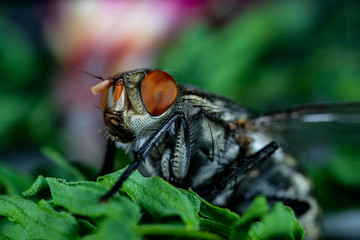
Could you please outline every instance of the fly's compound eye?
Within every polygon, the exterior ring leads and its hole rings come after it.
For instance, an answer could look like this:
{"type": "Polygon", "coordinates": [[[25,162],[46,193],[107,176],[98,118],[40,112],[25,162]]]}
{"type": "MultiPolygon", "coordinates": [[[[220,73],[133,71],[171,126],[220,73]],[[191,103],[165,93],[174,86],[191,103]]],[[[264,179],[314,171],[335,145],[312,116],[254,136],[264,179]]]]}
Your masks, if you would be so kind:
{"type": "Polygon", "coordinates": [[[143,103],[148,113],[153,116],[158,116],[162,114],[170,108],[176,99],[178,90],[176,81],[168,74],[162,71],[155,70],[149,72],[143,79],[141,83],[141,95],[143,103]]]}

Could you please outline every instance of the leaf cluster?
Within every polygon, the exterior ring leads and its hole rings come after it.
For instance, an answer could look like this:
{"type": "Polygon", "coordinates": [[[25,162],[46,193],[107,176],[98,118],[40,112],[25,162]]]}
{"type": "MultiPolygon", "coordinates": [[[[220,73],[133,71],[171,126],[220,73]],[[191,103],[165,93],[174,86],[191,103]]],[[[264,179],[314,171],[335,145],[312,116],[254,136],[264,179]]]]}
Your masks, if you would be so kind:
{"type": "Polygon", "coordinates": [[[241,216],[229,210],[214,206],[207,202],[190,189],[188,191],[176,188],[159,177],[144,178],[139,172],[133,173],[123,186],[121,191],[108,201],[104,202],[98,201],[117,180],[123,170],[100,177],[95,181],[84,181],[68,182],[63,179],[39,176],[36,180],[21,196],[13,193],[15,192],[0,195],[0,228],[0,239],[127,239],[261,239],[302,239],[304,235],[304,230],[295,217],[291,209],[280,203],[275,204],[271,210],[264,197],[257,197],[248,210],[241,216]]]}

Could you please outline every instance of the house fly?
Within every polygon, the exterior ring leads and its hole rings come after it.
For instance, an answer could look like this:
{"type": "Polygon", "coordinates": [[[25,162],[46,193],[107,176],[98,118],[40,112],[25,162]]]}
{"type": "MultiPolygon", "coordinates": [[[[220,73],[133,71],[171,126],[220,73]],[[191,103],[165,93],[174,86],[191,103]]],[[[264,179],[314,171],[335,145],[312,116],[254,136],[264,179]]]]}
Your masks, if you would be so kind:
{"type": "Polygon", "coordinates": [[[319,208],[313,193],[312,183],[300,168],[298,163],[289,152],[292,144],[285,142],[282,135],[295,136],[291,134],[292,123],[334,122],[338,121],[359,122],[358,116],[351,113],[360,113],[360,103],[329,105],[325,104],[311,105],[263,114],[258,114],[223,97],[204,91],[192,86],[178,86],[173,77],[164,71],[145,69],[139,69],[117,74],[107,79],[98,78],[104,80],[90,89],[93,94],[103,93],[101,102],[109,143],[106,160],[103,167],[103,173],[111,171],[115,145],[126,150],[131,156],[133,160],[112,189],[103,199],[108,198],[117,191],[132,172],[137,169],[145,176],[160,176],[177,187],[186,188],[190,187],[202,197],[214,204],[242,213],[256,196],[265,195],[270,203],[281,201],[292,208],[307,231],[308,238],[317,238],[319,234],[318,220],[319,208]]]}

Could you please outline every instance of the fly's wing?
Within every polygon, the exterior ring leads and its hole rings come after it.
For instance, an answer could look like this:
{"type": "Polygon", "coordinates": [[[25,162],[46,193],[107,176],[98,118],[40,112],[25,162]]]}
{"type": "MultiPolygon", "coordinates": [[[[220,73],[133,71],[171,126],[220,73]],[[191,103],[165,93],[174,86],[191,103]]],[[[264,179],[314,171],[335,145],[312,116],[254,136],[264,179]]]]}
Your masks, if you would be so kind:
{"type": "Polygon", "coordinates": [[[344,104],[319,104],[307,105],[274,112],[270,112],[250,119],[250,124],[261,131],[265,132],[273,138],[280,146],[294,154],[299,159],[305,161],[305,164],[311,164],[312,167],[320,166],[324,166],[329,163],[329,160],[350,159],[350,164],[354,164],[356,168],[360,168],[360,103],[346,103],[344,104]]]}

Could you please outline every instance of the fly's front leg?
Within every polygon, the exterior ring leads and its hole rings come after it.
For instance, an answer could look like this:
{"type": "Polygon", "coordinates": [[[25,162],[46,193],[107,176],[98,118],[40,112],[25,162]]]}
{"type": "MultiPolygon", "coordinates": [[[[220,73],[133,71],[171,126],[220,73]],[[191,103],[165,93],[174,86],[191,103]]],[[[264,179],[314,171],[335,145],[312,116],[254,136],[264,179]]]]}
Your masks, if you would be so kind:
{"type": "Polygon", "coordinates": [[[112,172],[114,167],[115,151],[115,142],[109,139],[107,142],[107,147],[105,157],[100,174],[99,175],[101,176],[106,174],[112,172]]]}
{"type": "Polygon", "coordinates": [[[109,198],[118,191],[121,187],[125,180],[129,177],[131,173],[137,169],[141,162],[145,160],[148,155],[153,148],[161,139],[168,130],[171,125],[175,122],[180,122],[184,129],[184,140],[187,145],[188,149],[190,149],[190,143],[188,139],[189,137],[187,133],[188,131],[187,125],[184,113],[180,112],[177,112],[157,130],[148,139],[139,149],[134,152],[134,160],[122,174],[111,190],[102,197],[101,200],[105,200],[109,198]]]}
{"type": "Polygon", "coordinates": [[[187,174],[190,163],[191,149],[189,135],[189,130],[188,125],[185,118],[180,118],[175,121],[175,133],[174,140],[172,143],[172,145],[167,147],[164,152],[161,159],[161,169],[163,177],[172,184],[176,185],[180,184],[187,174]]]}

